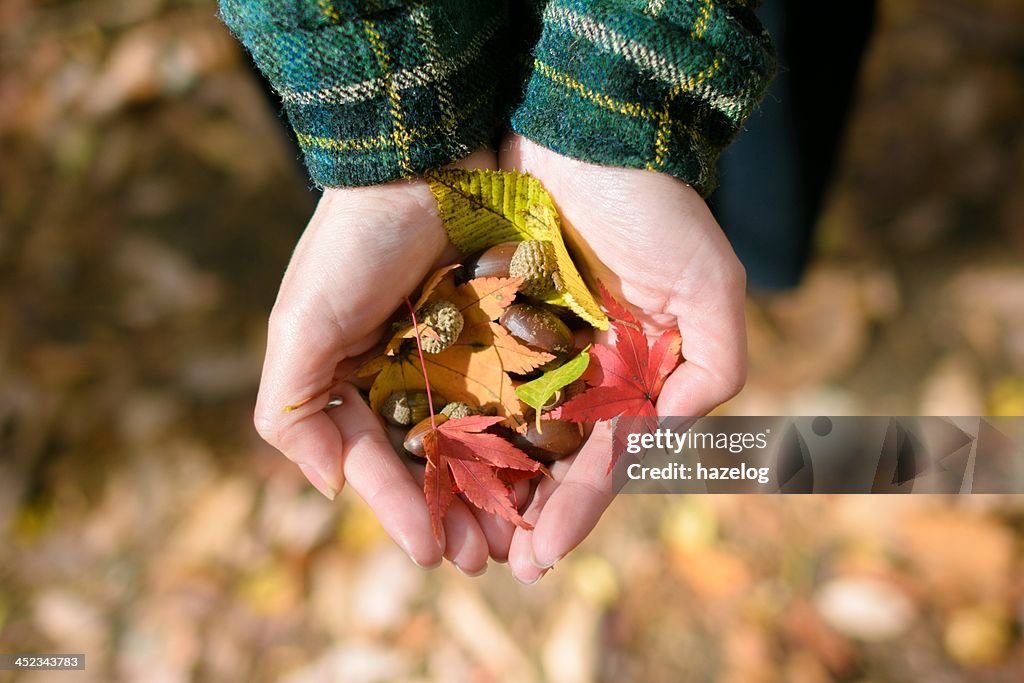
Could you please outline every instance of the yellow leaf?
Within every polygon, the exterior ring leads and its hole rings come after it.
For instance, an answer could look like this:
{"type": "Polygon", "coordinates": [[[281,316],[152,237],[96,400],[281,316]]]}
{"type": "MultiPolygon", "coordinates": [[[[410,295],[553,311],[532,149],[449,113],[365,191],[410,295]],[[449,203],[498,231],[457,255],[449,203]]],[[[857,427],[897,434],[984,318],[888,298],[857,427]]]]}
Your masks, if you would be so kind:
{"type": "Polygon", "coordinates": [[[382,371],[384,361],[383,357],[374,357],[366,361],[355,370],[355,377],[360,378],[368,378],[382,371]]]}
{"type": "Polygon", "coordinates": [[[598,329],[608,329],[608,321],[572,261],[562,237],[559,217],[551,197],[536,178],[524,173],[452,169],[430,171],[427,178],[431,189],[437,199],[444,226],[453,245],[464,254],[470,254],[503,242],[528,240],[543,240],[551,242],[554,248],[561,290],[545,299],[547,303],[567,307],[598,329]]]}
{"type": "MultiPolygon", "coordinates": [[[[411,392],[425,389],[425,385],[422,371],[418,363],[418,356],[410,357],[399,355],[377,357],[359,369],[361,374],[366,369],[365,377],[371,375],[375,369],[378,373],[371,387],[369,395],[370,407],[380,415],[383,403],[389,395],[397,391],[411,392]]],[[[432,382],[432,389],[438,388],[432,382]]]]}

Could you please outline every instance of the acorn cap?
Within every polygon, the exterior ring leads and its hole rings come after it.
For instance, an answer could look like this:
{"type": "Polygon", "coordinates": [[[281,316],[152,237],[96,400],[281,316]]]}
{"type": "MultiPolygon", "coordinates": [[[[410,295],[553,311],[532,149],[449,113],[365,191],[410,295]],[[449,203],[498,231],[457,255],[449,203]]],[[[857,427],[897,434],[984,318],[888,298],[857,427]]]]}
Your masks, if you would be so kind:
{"type": "Polygon", "coordinates": [[[471,416],[477,413],[466,403],[462,402],[450,402],[442,409],[441,413],[451,419],[458,419],[471,416]]]}
{"type": "Polygon", "coordinates": [[[448,301],[440,300],[426,304],[419,312],[417,317],[419,324],[426,328],[420,335],[420,341],[424,352],[434,354],[440,353],[451,346],[457,339],[463,328],[464,319],[458,308],[448,301]]]}
{"type": "Polygon", "coordinates": [[[519,290],[525,295],[541,298],[556,290],[560,280],[556,277],[558,273],[554,247],[551,242],[542,240],[527,240],[519,243],[509,265],[509,274],[513,277],[523,278],[519,290]]]}
{"type": "MultiPolygon", "coordinates": [[[[429,416],[430,412],[426,391],[407,391],[401,390],[389,394],[381,404],[380,413],[390,424],[397,426],[409,426],[417,423],[429,416]]],[[[435,393],[434,397],[435,405],[441,405],[445,400],[435,393]]]]}

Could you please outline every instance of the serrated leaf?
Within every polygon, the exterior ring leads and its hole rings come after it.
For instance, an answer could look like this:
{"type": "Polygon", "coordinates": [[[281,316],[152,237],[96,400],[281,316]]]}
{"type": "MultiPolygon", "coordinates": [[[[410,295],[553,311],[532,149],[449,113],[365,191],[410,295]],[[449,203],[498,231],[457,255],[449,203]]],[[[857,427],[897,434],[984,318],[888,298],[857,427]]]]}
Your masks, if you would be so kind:
{"type": "Polygon", "coordinates": [[[608,320],[573,263],[563,239],[558,213],[553,201],[538,179],[528,174],[516,172],[444,169],[428,172],[427,180],[437,200],[445,229],[453,245],[464,254],[470,254],[503,242],[529,240],[545,240],[552,243],[562,290],[544,299],[547,303],[567,307],[595,327],[603,330],[608,328],[608,320]]]}
{"type": "Polygon", "coordinates": [[[456,486],[471,504],[483,511],[498,515],[525,530],[530,530],[534,527],[524,520],[514,506],[511,492],[508,485],[499,479],[494,468],[484,463],[451,459],[449,463],[456,486]]]}
{"type": "Polygon", "coordinates": [[[483,511],[495,514],[525,529],[533,528],[518,514],[508,477],[529,477],[543,468],[503,437],[483,431],[503,420],[499,417],[472,416],[444,422],[424,435],[423,443],[427,461],[424,491],[434,533],[440,540],[444,516],[456,492],[461,493],[469,503],[483,511]]]}
{"type": "Polygon", "coordinates": [[[445,298],[450,296],[454,283],[453,278],[446,277],[451,272],[461,267],[461,264],[453,264],[438,269],[427,279],[421,289],[421,293],[413,307],[415,311],[423,307],[427,300],[431,298],[445,298]]]}
{"type": "MultiPolygon", "coordinates": [[[[464,326],[460,339],[499,317],[505,308],[514,301],[518,287],[521,282],[521,278],[477,278],[454,288],[451,278],[443,278],[453,267],[448,267],[435,273],[415,306],[418,312],[428,301],[443,299],[457,307],[463,316],[464,326]]],[[[385,355],[393,355],[399,352],[402,342],[416,336],[417,331],[412,328],[411,316],[403,326],[394,333],[385,350],[385,355]]],[[[421,337],[438,336],[420,320],[417,328],[421,337]]],[[[490,343],[490,336],[485,340],[476,340],[476,343],[490,343]]],[[[467,338],[462,343],[475,343],[467,338]]],[[[514,372],[525,372],[530,370],[510,370],[514,372]]],[[[547,361],[542,360],[530,369],[547,361]]]]}
{"type": "Polygon", "coordinates": [[[516,395],[523,402],[532,407],[539,413],[554,397],[557,392],[581,377],[588,367],[590,362],[589,345],[576,356],[559,367],[544,373],[538,378],[523,384],[516,388],[516,395]]]}
{"type": "Polygon", "coordinates": [[[439,437],[444,445],[451,449],[450,457],[466,460],[481,460],[501,469],[511,469],[535,472],[540,469],[540,463],[530,458],[507,440],[498,435],[484,432],[477,426],[481,424],[492,425],[500,422],[501,418],[481,416],[470,417],[447,421],[438,427],[439,437]],[[480,421],[475,425],[468,422],[472,420],[480,421]]]}
{"type": "MultiPolygon", "coordinates": [[[[635,317],[601,286],[603,300],[612,317],[613,345],[594,344],[592,352],[593,358],[584,378],[591,387],[560,406],[549,414],[552,418],[586,423],[607,420],[620,415],[640,416],[656,420],[655,402],[667,378],[680,362],[681,338],[678,330],[672,329],[664,331],[651,346],[635,317]]],[[[613,452],[608,471],[612,470],[618,456],[613,452]]]]}
{"type": "MultiPolygon", "coordinates": [[[[461,264],[453,264],[439,269],[432,273],[422,286],[420,294],[412,309],[420,311],[429,300],[450,299],[455,289],[454,277],[449,274],[454,270],[461,267],[461,264]]],[[[422,338],[438,338],[437,333],[420,320],[416,330],[413,329],[411,315],[399,324],[385,348],[385,355],[393,355],[398,352],[403,341],[415,337],[418,332],[422,338]]]]}
{"type": "Polygon", "coordinates": [[[431,519],[432,526],[435,536],[440,539],[442,535],[444,517],[455,495],[455,486],[447,463],[439,462],[437,447],[437,432],[429,432],[423,438],[424,448],[427,458],[424,482],[424,493],[431,519]]]}
{"type": "MultiPolygon", "coordinates": [[[[493,409],[513,427],[522,423],[522,408],[510,379],[499,363],[495,362],[496,351],[481,352],[469,346],[457,343],[440,354],[425,354],[424,358],[432,389],[451,401],[460,401],[485,409],[493,409]]],[[[392,392],[424,390],[425,384],[418,356],[413,349],[383,358],[381,369],[370,389],[370,405],[374,411],[380,413],[383,402],[392,392]]]]}
{"type": "Polygon", "coordinates": [[[449,296],[449,301],[457,307],[465,318],[480,314],[488,321],[496,320],[515,298],[517,290],[521,282],[521,278],[476,278],[457,287],[449,296]]]}
{"type": "Polygon", "coordinates": [[[468,347],[474,352],[488,355],[505,373],[526,374],[554,359],[554,355],[545,352],[533,350],[515,338],[503,327],[496,322],[486,321],[464,330],[455,344],[449,348],[468,347]]]}

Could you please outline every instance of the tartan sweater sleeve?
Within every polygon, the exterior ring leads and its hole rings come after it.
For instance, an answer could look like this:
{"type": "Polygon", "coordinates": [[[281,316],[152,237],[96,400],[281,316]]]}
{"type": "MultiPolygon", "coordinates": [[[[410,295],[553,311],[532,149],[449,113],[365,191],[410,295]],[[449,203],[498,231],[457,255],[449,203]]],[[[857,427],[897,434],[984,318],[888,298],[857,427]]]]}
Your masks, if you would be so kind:
{"type": "Polygon", "coordinates": [[[507,111],[497,91],[503,69],[503,30],[508,21],[505,2],[469,0],[434,0],[416,3],[399,0],[218,0],[222,19],[242,42],[281,99],[313,180],[319,186],[347,186],[375,184],[413,175],[453,161],[490,142],[507,111]]]}
{"type": "Polygon", "coordinates": [[[739,0],[550,0],[543,8],[541,37],[533,52],[533,65],[524,98],[512,115],[512,130],[563,155],[595,163],[663,171],[690,184],[706,197],[716,185],[715,165],[720,152],[734,137],[763,94],[775,70],[774,49],[770,39],[752,12],[754,2],[739,0]]]}

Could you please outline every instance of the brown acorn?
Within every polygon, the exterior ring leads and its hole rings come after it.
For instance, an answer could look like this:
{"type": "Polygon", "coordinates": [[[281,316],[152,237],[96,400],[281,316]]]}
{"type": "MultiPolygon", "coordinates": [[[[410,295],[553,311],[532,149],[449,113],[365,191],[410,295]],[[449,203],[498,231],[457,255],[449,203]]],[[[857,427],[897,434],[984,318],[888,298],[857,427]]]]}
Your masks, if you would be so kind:
{"type": "Polygon", "coordinates": [[[538,298],[542,298],[557,290],[557,263],[553,243],[543,240],[527,240],[519,243],[511,259],[509,266],[509,276],[523,278],[519,290],[525,295],[538,298]]]}
{"type": "MultiPolygon", "coordinates": [[[[419,422],[408,431],[402,444],[407,452],[421,459],[426,459],[426,453],[423,441],[424,436],[431,431],[432,427],[431,419],[429,417],[419,422]]],[[[439,414],[434,416],[434,424],[439,426],[449,419],[446,415],[439,414]]]]}
{"type": "Polygon", "coordinates": [[[460,274],[461,280],[466,281],[477,278],[490,277],[510,278],[510,264],[520,242],[506,242],[495,245],[472,257],[465,262],[460,274]]]}
{"type": "Polygon", "coordinates": [[[511,305],[504,311],[499,320],[500,324],[515,338],[534,349],[555,355],[554,359],[540,368],[545,371],[557,367],[566,361],[573,351],[574,341],[572,332],[559,317],[546,308],[538,305],[525,303],[516,303],[511,305]]]}
{"type": "Polygon", "coordinates": [[[513,443],[533,459],[546,464],[559,460],[575,452],[583,442],[583,432],[582,425],[564,420],[542,420],[541,425],[542,431],[538,433],[536,422],[531,421],[525,434],[516,433],[513,438],[513,443]]]}
{"type": "Polygon", "coordinates": [[[417,313],[417,323],[429,329],[420,334],[420,341],[424,352],[434,354],[440,353],[451,346],[457,339],[463,328],[464,319],[458,308],[448,301],[439,300],[427,304],[417,313]]]}
{"type": "MultiPolygon", "coordinates": [[[[389,395],[382,403],[380,412],[387,422],[395,426],[409,426],[417,423],[430,415],[429,402],[425,391],[396,391],[389,395]]],[[[433,397],[435,405],[439,406],[444,405],[446,399],[435,393],[433,397]]]]}

